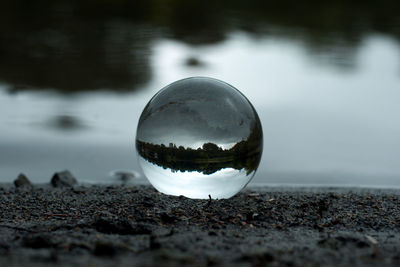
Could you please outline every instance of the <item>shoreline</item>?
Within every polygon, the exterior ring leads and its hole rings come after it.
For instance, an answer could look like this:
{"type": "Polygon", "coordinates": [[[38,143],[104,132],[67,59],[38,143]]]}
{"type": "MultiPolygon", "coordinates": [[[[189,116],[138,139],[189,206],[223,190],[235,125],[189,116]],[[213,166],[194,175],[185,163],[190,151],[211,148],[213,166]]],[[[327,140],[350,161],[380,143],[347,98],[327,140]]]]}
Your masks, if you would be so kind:
{"type": "MultiPolygon", "coordinates": [[[[278,184],[256,183],[250,183],[238,193],[245,193],[248,191],[271,192],[292,192],[315,193],[355,193],[362,194],[366,193],[377,194],[387,194],[400,195],[400,186],[381,186],[383,187],[373,186],[340,185],[320,184],[278,184]]],[[[80,187],[84,188],[97,187],[129,187],[133,188],[138,187],[146,187],[153,188],[150,182],[141,180],[140,182],[132,182],[116,181],[108,183],[109,182],[98,182],[86,181],[80,182],[72,187],[80,187]]],[[[36,183],[32,183],[33,188],[51,189],[55,189],[51,184],[47,182],[36,183]]],[[[0,182],[0,188],[5,188],[10,189],[16,186],[11,182],[0,182]]]]}
{"type": "Polygon", "coordinates": [[[290,265],[299,266],[340,265],[395,266],[400,264],[400,190],[355,188],[271,187],[249,187],[231,199],[211,200],[199,200],[165,195],[157,192],[151,186],[117,185],[76,185],[72,187],[53,188],[50,184],[34,184],[33,188],[27,187],[16,188],[10,183],[1,183],[0,188],[0,266],[68,266],[72,265],[119,266],[145,265],[150,266],[164,265],[169,266],[259,266],[268,265],[285,266],[290,265]]]}

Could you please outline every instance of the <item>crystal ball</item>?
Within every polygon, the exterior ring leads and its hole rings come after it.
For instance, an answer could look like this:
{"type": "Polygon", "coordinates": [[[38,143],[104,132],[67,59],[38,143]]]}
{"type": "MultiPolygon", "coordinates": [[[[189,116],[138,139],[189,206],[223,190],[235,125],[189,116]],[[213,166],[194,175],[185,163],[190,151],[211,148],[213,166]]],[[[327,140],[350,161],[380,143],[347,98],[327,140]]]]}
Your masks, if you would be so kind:
{"type": "Polygon", "coordinates": [[[136,141],[136,149],[141,167],[145,175],[153,186],[160,192],[171,195],[181,195],[191,198],[205,199],[210,197],[215,199],[228,198],[232,197],[247,185],[254,175],[261,159],[263,144],[263,136],[261,123],[257,113],[251,103],[242,93],[232,86],[220,80],[204,77],[193,77],[177,81],[161,89],[148,103],[141,114],[137,128],[136,141]]]}

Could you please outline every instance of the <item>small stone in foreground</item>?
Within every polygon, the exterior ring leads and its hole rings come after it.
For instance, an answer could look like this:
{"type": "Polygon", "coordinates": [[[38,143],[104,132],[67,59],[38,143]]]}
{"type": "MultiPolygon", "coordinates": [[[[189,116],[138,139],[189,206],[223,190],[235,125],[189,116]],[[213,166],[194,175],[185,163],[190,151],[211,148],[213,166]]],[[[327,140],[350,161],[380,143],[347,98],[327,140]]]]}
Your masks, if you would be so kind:
{"type": "Polygon", "coordinates": [[[111,176],[115,179],[120,181],[124,183],[126,183],[138,177],[138,175],[134,175],[136,174],[130,171],[119,170],[111,172],[111,176]]]}
{"type": "Polygon", "coordinates": [[[14,180],[14,185],[17,187],[32,187],[32,185],[28,178],[22,173],[18,175],[17,179],[14,180]]]}
{"type": "Polygon", "coordinates": [[[51,180],[51,183],[53,187],[71,187],[76,184],[77,184],[77,181],[75,177],[67,170],[60,172],[56,172],[53,176],[51,180]]]}

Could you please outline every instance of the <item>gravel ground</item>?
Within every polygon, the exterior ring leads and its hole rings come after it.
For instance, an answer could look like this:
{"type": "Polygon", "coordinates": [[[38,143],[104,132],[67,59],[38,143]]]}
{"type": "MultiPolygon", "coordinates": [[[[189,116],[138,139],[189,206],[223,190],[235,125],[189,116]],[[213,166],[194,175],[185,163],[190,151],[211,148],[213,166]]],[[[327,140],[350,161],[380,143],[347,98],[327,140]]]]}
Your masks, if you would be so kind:
{"type": "Polygon", "coordinates": [[[399,191],[333,189],[302,189],[268,188],[248,189],[232,198],[223,200],[195,200],[182,197],[167,196],[159,193],[149,186],[81,186],[54,188],[50,186],[16,187],[4,184],[0,186],[0,266],[65,266],[69,265],[100,266],[204,266],[208,265],[239,266],[289,265],[293,266],[348,265],[400,266],[400,195],[399,191]]]}

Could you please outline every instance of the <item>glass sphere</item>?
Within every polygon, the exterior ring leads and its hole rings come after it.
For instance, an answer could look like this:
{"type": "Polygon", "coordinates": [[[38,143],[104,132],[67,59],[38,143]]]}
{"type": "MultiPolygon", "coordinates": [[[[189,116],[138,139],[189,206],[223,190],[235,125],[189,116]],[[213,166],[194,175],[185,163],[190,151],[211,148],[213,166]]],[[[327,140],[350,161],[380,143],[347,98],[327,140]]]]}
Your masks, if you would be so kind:
{"type": "Polygon", "coordinates": [[[203,77],[193,77],[174,82],[161,90],[151,99],[144,109],[138,123],[136,139],[136,147],[141,167],[145,175],[153,186],[160,192],[171,195],[182,195],[187,197],[204,199],[210,196],[215,199],[231,197],[245,187],[254,175],[261,158],[263,143],[262,127],[258,116],[254,108],[245,96],[231,85],[216,79],[203,77]]]}

